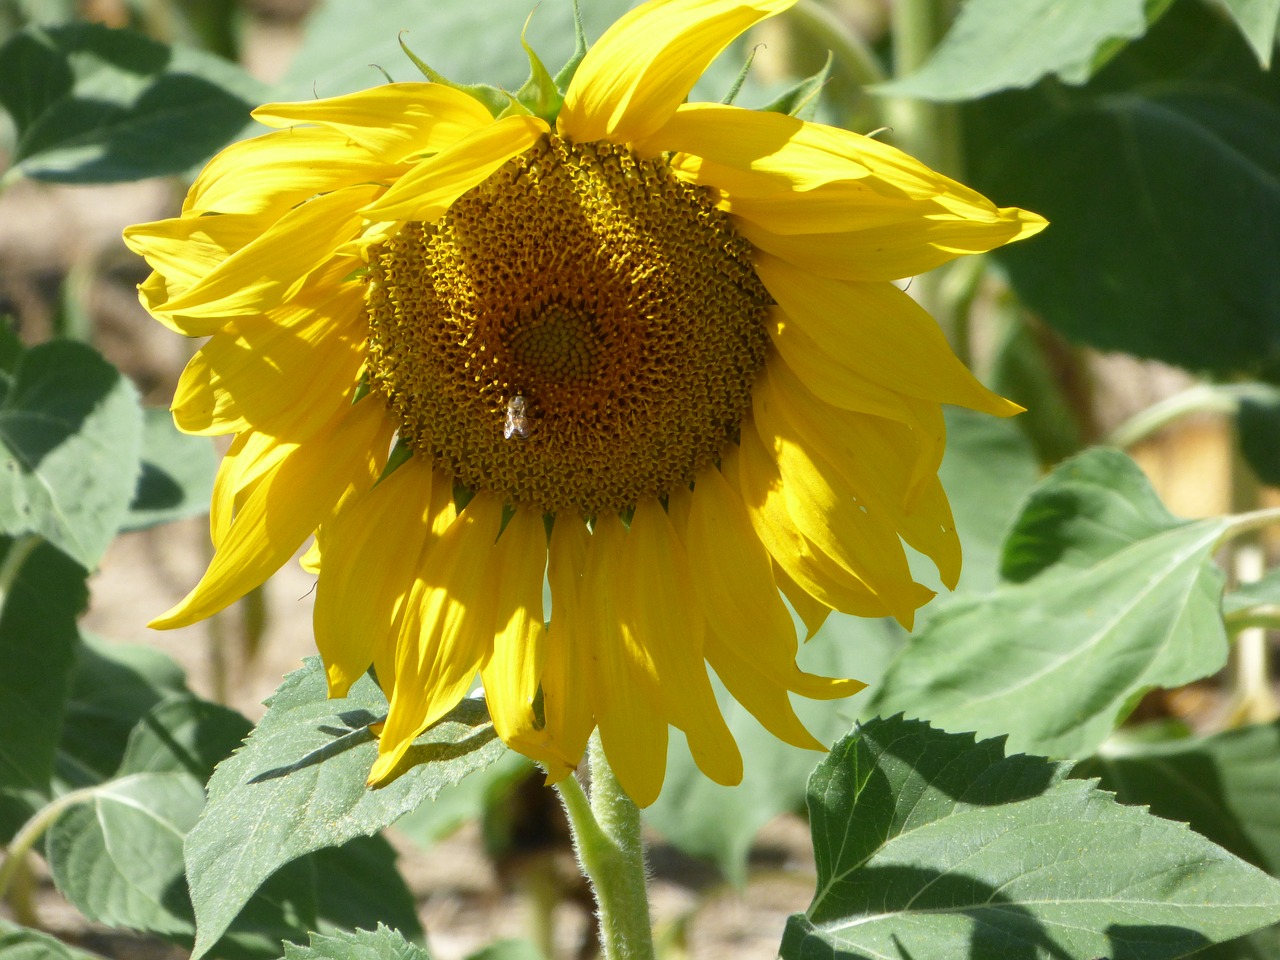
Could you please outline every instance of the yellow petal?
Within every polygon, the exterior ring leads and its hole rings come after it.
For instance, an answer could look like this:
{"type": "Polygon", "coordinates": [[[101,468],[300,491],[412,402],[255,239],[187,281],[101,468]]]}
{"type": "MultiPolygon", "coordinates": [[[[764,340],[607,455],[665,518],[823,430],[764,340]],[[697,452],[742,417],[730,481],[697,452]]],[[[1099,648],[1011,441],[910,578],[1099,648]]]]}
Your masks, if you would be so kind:
{"type": "Polygon", "coordinates": [[[717,783],[732,785],[742,780],[742,758],[716,701],[703,658],[704,618],[695,598],[688,561],[663,508],[655,498],[637,503],[624,552],[623,632],[634,646],[643,648],[653,664],[668,720],[685,732],[691,752],[700,770],[717,783]]]}
{"type": "Polygon", "coordinates": [[[792,619],[781,599],[771,572],[770,558],[755,535],[740,497],[714,467],[699,473],[693,493],[685,539],[695,591],[710,628],[706,643],[706,657],[736,700],[744,705],[765,727],[785,741],[801,747],[821,748],[796,717],[787,696],[787,690],[832,697],[849,696],[865,686],[857,681],[812,677],[801,672],[795,664],[797,641],[792,619]]]}
{"type": "Polygon", "coordinates": [[[591,635],[584,621],[583,605],[589,602],[583,581],[590,536],[585,523],[565,510],[556,518],[552,531],[549,552],[548,575],[552,606],[546,657],[542,677],[543,701],[547,727],[576,767],[584,752],[595,723],[589,700],[591,635]]]}
{"type": "Polygon", "coordinates": [[[239,509],[202,579],[184,600],[149,625],[161,629],[189,625],[227,606],[261,583],[287,561],[316,528],[330,516],[346,490],[369,485],[376,475],[378,448],[390,437],[383,405],[368,400],[349,408],[329,430],[321,431],[294,448],[261,479],[239,509]]]}
{"type": "Polygon", "coordinates": [[[141,304],[161,322],[176,332],[188,336],[209,336],[227,325],[229,317],[192,320],[165,313],[168,302],[182,295],[202,278],[261,234],[270,222],[260,217],[216,216],[181,218],[136,225],[125,229],[124,240],[129,249],[145,258],[154,271],[138,288],[141,304]]]}
{"type": "MultiPolygon", "coordinates": [[[[425,568],[431,552],[444,534],[453,524],[458,515],[453,499],[452,478],[437,469],[433,473],[430,503],[427,513],[429,530],[426,538],[413,565],[415,581],[420,580],[417,572],[425,568]]],[[[407,602],[400,604],[388,641],[377,645],[374,650],[373,666],[380,685],[389,698],[394,694],[399,640],[402,633],[404,619],[411,604],[407,602]]]]}
{"type": "Polygon", "coordinates": [[[326,667],[330,697],[342,697],[373,661],[378,647],[392,642],[392,631],[404,601],[413,584],[418,558],[429,537],[432,476],[431,465],[413,456],[370,490],[353,498],[322,531],[324,565],[317,585],[313,618],[315,641],[326,667]]]}
{"type": "Polygon", "coordinates": [[[875,592],[904,627],[910,629],[915,609],[929,598],[913,580],[899,535],[891,515],[877,502],[860,497],[831,464],[824,452],[806,444],[783,415],[771,379],[762,375],[753,391],[753,411],[756,428],[778,467],[788,508],[798,530],[828,557],[875,592]]]}
{"type": "Polygon", "coordinates": [[[759,21],[789,8],[796,0],[651,0],[624,15],[591,47],[572,80],[557,122],[561,133],[580,142],[606,139],[621,144],[649,136],[671,117],[710,63],[731,41],[759,21]]]}
{"type": "Polygon", "coordinates": [[[923,273],[960,256],[981,253],[1021,238],[1024,226],[1015,219],[999,220],[988,223],[937,216],[877,229],[788,236],[771,232],[752,221],[739,218],[734,222],[740,233],[757,248],[821,276],[850,281],[891,281],[923,273]]]}
{"type": "Polygon", "coordinates": [[[216,550],[220,546],[230,528],[233,517],[264,476],[271,474],[297,447],[297,442],[282,442],[269,434],[250,431],[236,436],[218,467],[211,499],[210,519],[211,541],[216,550]]]}
{"type": "Polygon", "coordinates": [[[348,136],[331,130],[314,128],[273,132],[227,146],[209,162],[193,184],[183,204],[184,218],[212,213],[261,216],[273,221],[292,207],[315,196],[360,183],[393,179],[402,169],[389,162],[382,162],[352,144],[348,136]]]}
{"type": "MultiPolygon", "coordinates": [[[[920,305],[890,282],[858,283],[823,278],[771,256],[758,253],[753,260],[758,275],[796,330],[795,344],[787,349],[788,362],[797,355],[805,355],[800,364],[791,364],[797,373],[822,365],[822,357],[833,372],[821,380],[823,398],[846,409],[877,412],[855,404],[864,393],[859,385],[868,381],[881,388],[940,403],[963,406],[999,416],[1011,416],[1023,409],[986,389],[956,357],[937,324],[920,305]],[[854,384],[843,393],[831,383],[845,377],[854,384]]],[[[774,335],[779,346],[788,334],[774,335]]]]}
{"type": "Polygon", "coordinates": [[[543,614],[543,584],[547,561],[547,538],[542,516],[529,508],[517,508],[499,537],[494,556],[496,626],[492,652],[480,666],[489,711],[499,737],[513,749],[556,770],[572,769],[578,758],[569,758],[552,736],[552,730],[534,710],[546,656],[547,640],[543,614]]]}
{"type": "Polygon", "coordinates": [[[644,154],[677,151],[673,164],[684,179],[716,188],[723,208],[737,216],[741,232],[758,247],[827,276],[856,280],[892,280],[920,273],[962,254],[981,252],[1035,234],[1047,224],[1042,217],[1014,208],[997,208],[980,194],[934,171],[894,147],[851,132],[774,113],[710,104],[687,104],[659,130],[636,146],[644,154]]]}
{"type": "Polygon", "coordinates": [[[328,127],[354,142],[385,163],[395,164],[413,156],[440,151],[477,129],[494,122],[488,110],[471,96],[443,84],[426,82],[402,82],[378,86],[352,94],[319,100],[264,105],[252,111],[254,118],[269,126],[282,127],[300,123],[312,123],[328,127]]]}
{"type": "Polygon", "coordinates": [[[590,629],[592,674],[588,690],[592,711],[596,716],[603,748],[622,788],[638,806],[648,806],[658,797],[665,775],[669,723],[662,709],[661,682],[649,653],[635,642],[632,632],[623,630],[623,594],[636,586],[627,581],[622,558],[629,534],[616,514],[608,512],[597,519],[587,554],[584,576],[583,619],[590,629]]]}
{"type": "Polygon", "coordinates": [[[355,282],[339,286],[324,284],[311,288],[270,313],[267,323],[246,323],[234,330],[216,335],[190,359],[180,378],[171,408],[179,430],[198,435],[218,435],[254,429],[292,442],[306,437],[330,418],[341,404],[347,403],[365,358],[363,286],[355,282]]]}
{"type": "MultiPolygon", "coordinates": [[[[782,594],[787,598],[796,614],[800,617],[806,628],[806,640],[812,638],[824,623],[832,608],[801,587],[771,554],[770,561],[774,580],[782,594]]],[[[721,472],[733,491],[743,491],[740,467],[740,447],[730,444],[721,452],[721,472]]],[[[756,527],[751,511],[747,511],[748,520],[756,527]]]]}
{"type": "Polygon", "coordinates": [[[407,220],[431,222],[439,218],[459,196],[485,180],[498,168],[533,145],[548,129],[544,121],[532,116],[513,115],[480,128],[437,153],[420,162],[398,180],[394,186],[375,202],[366,207],[363,213],[369,220],[407,220]]]}
{"type": "Polygon", "coordinates": [[[783,420],[805,447],[820,451],[861,502],[873,513],[885,515],[906,542],[935,561],[944,584],[953,589],[960,574],[961,550],[948,501],[935,473],[913,485],[919,441],[909,426],[832,408],[813,397],[788,373],[775,367],[769,374],[771,388],[769,397],[783,420]]]}
{"type": "Polygon", "coordinates": [[[849,357],[829,352],[776,304],[768,310],[767,327],[781,363],[803,380],[815,394],[834,406],[909,422],[912,415],[900,392],[855,372],[849,357]]]}
{"type": "Polygon", "coordinates": [[[743,501],[757,535],[778,565],[805,591],[829,608],[864,617],[881,617],[891,614],[888,606],[866,584],[831,560],[801,532],[790,511],[790,499],[785,495],[777,464],[761,439],[751,418],[741,423],[740,480],[743,501]]]}
{"type": "Polygon", "coordinates": [[[398,640],[394,685],[387,720],[380,736],[378,756],[369,775],[370,786],[382,786],[398,775],[397,766],[416,736],[447,713],[466,695],[480,666],[491,650],[494,636],[492,558],[502,515],[502,500],[490,492],[478,493],[425,557],[425,562],[406,605],[398,640]]]}
{"type": "Polygon", "coordinates": [[[229,317],[262,314],[298,292],[309,274],[333,257],[335,248],[356,234],[363,220],[357,210],[381,190],[380,186],[360,185],[317,197],[288,212],[250,243],[240,249],[157,312],[187,322],[204,320],[221,324],[229,317]]]}
{"type": "Polygon", "coordinates": [[[831,612],[831,608],[802,588],[775,560],[772,565],[775,580],[779,589],[786,598],[795,612],[800,618],[806,629],[806,641],[812,639],[822,627],[831,612]]]}

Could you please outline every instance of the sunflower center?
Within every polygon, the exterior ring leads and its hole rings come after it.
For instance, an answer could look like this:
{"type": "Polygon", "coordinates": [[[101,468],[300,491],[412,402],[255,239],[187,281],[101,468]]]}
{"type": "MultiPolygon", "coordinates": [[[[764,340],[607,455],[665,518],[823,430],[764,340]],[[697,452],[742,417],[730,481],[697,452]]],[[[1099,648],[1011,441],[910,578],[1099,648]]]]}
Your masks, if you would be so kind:
{"type": "Polygon", "coordinates": [[[368,288],[370,386],[383,395],[400,423],[400,435],[416,452],[472,490],[489,489],[549,513],[568,509],[589,517],[688,485],[736,433],[769,343],[764,318],[772,300],[752,269],[750,247],[703,190],[676,179],[664,159],[643,160],[624,147],[604,143],[576,144],[549,135],[464,195],[436,223],[407,222],[393,238],[371,249],[368,288]]]}

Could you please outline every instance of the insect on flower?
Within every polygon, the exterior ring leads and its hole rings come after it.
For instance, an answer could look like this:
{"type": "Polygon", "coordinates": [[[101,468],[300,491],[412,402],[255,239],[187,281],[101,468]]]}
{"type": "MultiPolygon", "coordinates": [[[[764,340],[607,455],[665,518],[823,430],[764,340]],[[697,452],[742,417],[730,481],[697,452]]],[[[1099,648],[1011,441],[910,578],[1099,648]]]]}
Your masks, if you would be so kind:
{"type": "Polygon", "coordinates": [[[504,436],[507,440],[516,437],[524,440],[530,435],[531,423],[526,414],[526,402],[522,395],[516,394],[509,399],[506,408],[504,426],[504,436]]]}

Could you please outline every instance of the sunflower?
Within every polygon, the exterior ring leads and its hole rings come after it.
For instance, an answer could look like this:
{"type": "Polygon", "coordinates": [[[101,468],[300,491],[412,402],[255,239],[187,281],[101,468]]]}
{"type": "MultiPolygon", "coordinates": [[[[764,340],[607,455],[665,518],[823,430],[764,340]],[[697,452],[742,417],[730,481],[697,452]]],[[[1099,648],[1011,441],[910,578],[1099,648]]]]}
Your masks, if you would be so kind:
{"type": "Polygon", "coordinates": [[[195,181],[177,218],[129,228],[125,240],[154,270],[139,292],[148,312],[180,334],[209,338],[184,370],[172,405],[176,424],[189,434],[234,435],[210,504],[214,559],[193,592],[151,626],[171,629],[208,617],[265,580],[315,534],[315,637],[336,697],[372,666],[390,701],[370,784],[396,777],[410,742],[465,697],[478,671],[498,735],[561,779],[578,764],[594,728],[623,788],[641,806],[656,798],[664,778],[669,725],[681,729],[701,770],[724,785],[740,780],[743,761],[717,704],[708,670],[771,732],[788,743],[822,749],[795,716],[788,696],[845,697],[863,685],[799,670],[793,609],[812,636],[831,609],[909,624],[932,592],[912,579],[903,543],[933,559],[943,584],[955,585],[961,548],[937,471],[945,443],[941,403],[1007,416],[1020,409],[983,388],[956,358],[929,315],[893,283],[962,254],[982,252],[1041,230],[1041,217],[991,202],[876,139],[774,113],[684,100],[705,66],[739,34],[794,0],[652,0],[622,17],[582,58],[557,105],[540,116],[512,101],[501,111],[447,82],[395,83],[333,99],[262,106],[253,116],[276,131],[226,148],[195,181]]]}

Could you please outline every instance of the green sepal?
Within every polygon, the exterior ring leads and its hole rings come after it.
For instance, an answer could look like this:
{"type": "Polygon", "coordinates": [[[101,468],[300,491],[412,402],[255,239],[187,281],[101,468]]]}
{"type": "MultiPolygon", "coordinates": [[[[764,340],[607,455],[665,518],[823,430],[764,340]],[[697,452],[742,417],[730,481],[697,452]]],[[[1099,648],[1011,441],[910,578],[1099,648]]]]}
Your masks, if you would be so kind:
{"type": "Polygon", "coordinates": [[[579,0],[573,0],[574,23],[575,29],[575,51],[554,78],[558,89],[563,92],[567,90],[575,74],[578,67],[584,58],[588,49],[581,14],[579,0]]]}
{"type": "Polygon", "coordinates": [[[432,68],[408,48],[401,35],[398,42],[404,54],[429,81],[441,84],[469,95],[479,102],[496,118],[509,113],[514,102],[512,95],[506,91],[488,84],[460,84],[450,80],[432,68]]]}
{"type": "MultiPolygon", "coordinates": [[[[555,80],[527,41],[525,36],[534,13],[530,13],[521,32],[520,42],[529,60],[530,66],[530,76],[516,93],[515,100],[531,114],[553,124],[563,104],[563,95],[555,80]]],[[[509,114],[515,112],[509,109],[503,113],[509,114]]]]}
{"type": "Polygon", "coordinates": [[[724,105],[733,105],[748,75],[756,54],[757,47],[752,47],[735,80],[726,94],[720,102],[724,105]]]}
{"type": "Polygon", "coordinates": [[[777,112],[804,120],[812,120],[816,113],[822,90],[830,80],[833,63],[833,54],[829,51],[822,67],[809,77],[789,88],[761,109],[770,112],[777,112]]]}

